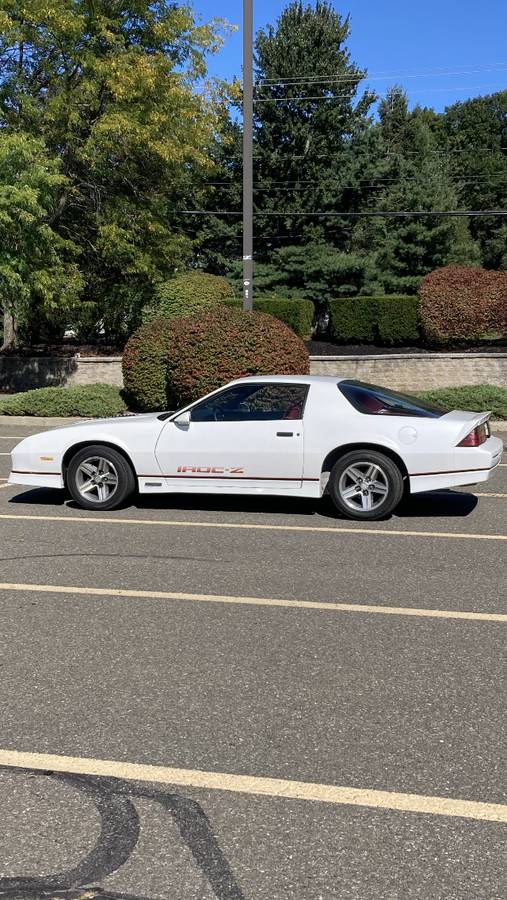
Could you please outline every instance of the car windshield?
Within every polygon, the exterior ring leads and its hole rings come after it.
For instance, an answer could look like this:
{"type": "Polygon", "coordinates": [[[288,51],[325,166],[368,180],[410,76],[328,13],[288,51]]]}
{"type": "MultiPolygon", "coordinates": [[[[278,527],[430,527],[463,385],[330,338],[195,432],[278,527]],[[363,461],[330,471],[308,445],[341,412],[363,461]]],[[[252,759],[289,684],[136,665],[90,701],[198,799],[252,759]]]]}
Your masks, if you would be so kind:
{"type": "Polygon", "coordinates": [[[439,418],[449,412],[445,407],[430,403],[408,395],[377,386],[353,380],[346,380],[338,383],[338,388],[355,409],[363,414],[374,415],[407,416],[425,418],[439,418]]]}

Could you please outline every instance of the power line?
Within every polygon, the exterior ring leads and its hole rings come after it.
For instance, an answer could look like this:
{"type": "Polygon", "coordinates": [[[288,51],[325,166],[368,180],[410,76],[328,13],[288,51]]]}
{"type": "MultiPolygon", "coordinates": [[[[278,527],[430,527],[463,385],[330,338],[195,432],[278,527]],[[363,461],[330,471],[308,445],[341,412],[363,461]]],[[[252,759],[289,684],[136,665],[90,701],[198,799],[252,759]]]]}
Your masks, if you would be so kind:
{"type": "Polygon", "coordinates": [[[289,84],[342,82],[362,80],[387,80],[393,78],[410,78],[456,76],[464,76],[485,71],[498,71],[503,72],[507,62],[502,62],[489,65],[470,68],[465,66],[461,71],[449,71],[444,67],[416,73],[406,72],[397,72],[371,73],[359,71],[354,74],[330,77],[326,76],[303,77],[299,80],[297,75],[284,78],[272,79],[259,79],[255,84],[261,86],[283,86],[289,84]]]}
{"type": "MultiPolygon", "coordinates": [[[[396,186],[417,183],[419,179],[415,176],[411,178],[392,178],[380,179],[370,182],[359,181],[353,184],[340,184],[339,181],[335,185],[321,181],[314,181],[302,182],[300,188],[297,183],[292,187],[285,187],[274,185],[265,185],[259,184],[255,185],[255,190],[275,191],[279,190],[283,191],[300,190],[304,190],[308,187],[315,186],[319,186],[325,189],[333,189],[336,185],[340,188],[381,188],[391,185],[396,186]]],[[[493,178],[447,179],[458,185],[465,184],[495,184],[494,177],[503,180],[507,178],[507,170],[505,174],[491,177],[493,178]]],[[[447,183],[437,177],[432,183],[447,183]]]]}
{"type": "MultiPolygon", "coordinates": [[[[293,97],[272,98],[261,98],[253,100],[255,104],[262,103],[290,103],[294,101],[330,101],[339,100],[344,97],[350,97],[350,93],[344,94],[322,95],[306,96],[302,95],[293,97]]],[[[411,94],[421,93],[444,92],[451,92],[464,90],[468,91],[490,87],[495,87],[495,83],[488,83],[486,84],[457,87],[434,88],[426,89],[420,89],[410,92],[411,94]]],[[[235,105],[235,101],[231,101],[231,105],[235,105]]]]}
{"type": "MultiPolygon", "coordinates": [[[[441,150],[425,150],[424,155],[448,155],[464,153],[483,153],[488,152],[495,153],[507,151],[507,146],[493,147],[477,147],[471,146],[466,148],[441,150]]],[[[330,154],[303,154],[287,156],[274,151],[268,155],[272,158],[278,158],[285,161],[304,159],[312,160],[317,159],[327,159],[332,158],[330,154]]],[[[400,154],[404,156],[410,155],[421,156],[422,151],[394,150],[391,152],[387,152],[382,155],[375,155],[375,160],[384,159],[388,159],[393,156],[400,154]]],[[[266,154],[256,153],[253,158],[264,159],[266,154]]],[[[228,159],[241,158],[241,154],[231,154],[228,159]]]]}
{"type": "MultiPolygon", "coordinates": [[[[283,181],[261,182],[254,182],[254,190],[298,190],[310,186],[318,185],[324,188],[333,188],[334,184],[319,180],[304,180],[295,179],[283,181]],[[293,185],[293,187],[282,187],[286,185],[293,185]]],[[[381,187],[387,184],[409,184],[418,180],[417,175],[410,178],[394,177],[377,179],[366,183],[361,180],[353,184],[341,184],[336,177],[329,176],[329,181],[338,181],[339,188],[350,188],[381,187]]],[[[450,178],[460,184],[477,184],[494,183],[495,179],[503,180],[507,178],[507,168],[505,173],[492,175],[488,178],[479,177],[463,178],[455,175],[450,178]]],[[[233,188],[237,185],[239,181],[218,181],[216,182],[204,182],[197,187],[205,186],[212,187],[217,186],[233,188]]]]}
{"type": "MultiPolygon", "coordinates": [[[[285,210],[280,212],[266,211],[268,212],[254,211],[254,216],[265,217],[334,217],[339,218],[384,217],[388,218],[449,217],[507,217],[507,210],[476,210],[424,211],[385,211],[377,210],[365,212],[328,212],[324,211],[304,212],[294,212],[285,210]]],[[[203,210],[181,210],[178,214],[185,215],[210,216],[224,216],[241,217],[243,212],[222,210],[207,211],[203,210]]]]}

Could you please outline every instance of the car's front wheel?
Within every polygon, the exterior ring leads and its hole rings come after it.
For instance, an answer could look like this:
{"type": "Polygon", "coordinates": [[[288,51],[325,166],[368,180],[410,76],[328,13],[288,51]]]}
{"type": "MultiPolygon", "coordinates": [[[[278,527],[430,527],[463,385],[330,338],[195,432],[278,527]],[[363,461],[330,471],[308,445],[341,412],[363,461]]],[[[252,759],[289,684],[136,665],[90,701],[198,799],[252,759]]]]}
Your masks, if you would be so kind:
{"type": "Polygon", "coordinates": [[[391,514],[401,501],[404,491],[403,475],[395,462],[380,452],[369,450],[348,452],[336,462],[331,471],[328,486],[329,492],[336,507],[346,517],[361,520],[374,520],[391,514]]]}
{"type": "Polygon", "coordinates": [[[121,505],[135,489],[135,477],[127,460],[117,451],[110,447],[101,445],[92,445],[79,450],[72,458],[69,464],[66,478],[67,486],[72,497],[82,508],[97,510],[111,510],[121,505]]]}

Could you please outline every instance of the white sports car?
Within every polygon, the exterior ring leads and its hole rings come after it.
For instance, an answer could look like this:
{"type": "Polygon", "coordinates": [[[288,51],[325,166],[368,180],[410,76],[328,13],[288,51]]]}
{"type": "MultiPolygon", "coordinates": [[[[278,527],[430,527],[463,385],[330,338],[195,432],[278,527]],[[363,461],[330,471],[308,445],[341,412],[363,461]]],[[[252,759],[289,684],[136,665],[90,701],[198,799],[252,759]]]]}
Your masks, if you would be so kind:
{"type": "Polygon", "coordinates": [[[251,376],[233,382],[177,412],[146,414],[109,419],[85,421],[28,437],[13,448],[10,483],[68,489],[75,501],[85,509],[108,510],[121,506],[136,488],[142,494],[178,492],[280,495],[317,498],[328,492],[342,515],[366,521],[386,516],[395,509],[405,492],[413,493],[485,482],[502,457],[502,441],[490,435],[489,413],[449,411],[389,390],[353,380],[305,376],[251,376]]]}

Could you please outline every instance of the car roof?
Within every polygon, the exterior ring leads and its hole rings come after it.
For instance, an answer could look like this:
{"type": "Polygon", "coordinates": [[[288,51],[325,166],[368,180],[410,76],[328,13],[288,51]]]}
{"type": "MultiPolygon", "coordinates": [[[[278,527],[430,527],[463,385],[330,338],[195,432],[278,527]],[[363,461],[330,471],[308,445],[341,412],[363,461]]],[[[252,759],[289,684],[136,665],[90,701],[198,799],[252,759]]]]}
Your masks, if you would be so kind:
{"type": "Polygon", "coordinates": [[[271,383],[285,383],[310,384],[336,384],[345,379],[334,376],[302,375],[274,375],[270,376],[264,375],[255,376],[253,375],[233,380],[230,384],[247,383],[260,383],[264,382],[271,383]]]}

